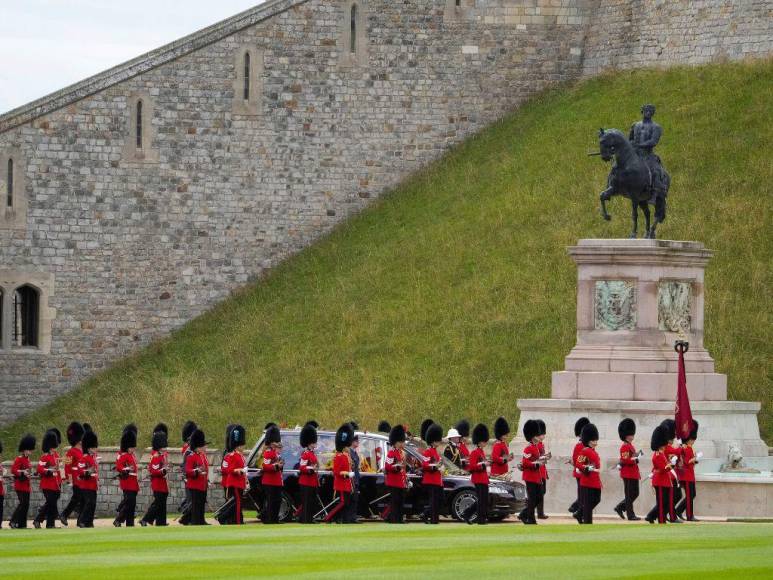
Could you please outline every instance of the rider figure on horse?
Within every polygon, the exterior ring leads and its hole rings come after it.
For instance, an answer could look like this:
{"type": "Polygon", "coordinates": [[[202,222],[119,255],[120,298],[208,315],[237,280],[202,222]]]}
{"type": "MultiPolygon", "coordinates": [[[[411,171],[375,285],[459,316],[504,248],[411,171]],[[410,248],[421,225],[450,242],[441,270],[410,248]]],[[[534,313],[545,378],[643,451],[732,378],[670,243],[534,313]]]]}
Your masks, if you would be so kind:
{"type": "Polygon", "coordinates": [[[668,188],[665,184],[664,173],[660,157],[654,153],[654,149],[658,144],[663,133],[662,127],[653,120],[656,108],[653,104],[646,104],[641,107],[642,120],[633,124],[630,131],[629,140],[639,156],[650,170],[652,178],[652,199],[650,203],[654,203],[658,194],[665,194],[668,188]]]}

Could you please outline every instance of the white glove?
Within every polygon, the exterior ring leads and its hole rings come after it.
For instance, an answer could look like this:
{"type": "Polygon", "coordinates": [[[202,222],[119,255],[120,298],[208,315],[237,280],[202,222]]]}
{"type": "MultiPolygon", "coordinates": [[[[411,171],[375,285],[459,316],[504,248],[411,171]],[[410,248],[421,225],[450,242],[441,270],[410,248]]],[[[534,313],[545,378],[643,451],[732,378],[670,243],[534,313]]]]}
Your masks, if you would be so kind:
{"type": "Polygon", "coordinates": [[[355,472],[351,471],[349,472],[348,473],[348,478],[353,479],[355,475],[355,472]]]}
{"type": "Polygon", "coordinates": [[[588,472],[595,472],[596,470],[597,469],[593,466],[588,466],[587,469],[588,472]]]}
{"type": "Polygon", "coordinates": [[[674,456],[671,460],[670,462],[672,466],[674,466],[676,465],[678,461],[678,457],[674,456]]]}
{"type": "Polygon", "coordinates": [[[698,452],[695,457],[698,460],[702,458],[704,454],[702,453],[704,452],[698,452]]]}

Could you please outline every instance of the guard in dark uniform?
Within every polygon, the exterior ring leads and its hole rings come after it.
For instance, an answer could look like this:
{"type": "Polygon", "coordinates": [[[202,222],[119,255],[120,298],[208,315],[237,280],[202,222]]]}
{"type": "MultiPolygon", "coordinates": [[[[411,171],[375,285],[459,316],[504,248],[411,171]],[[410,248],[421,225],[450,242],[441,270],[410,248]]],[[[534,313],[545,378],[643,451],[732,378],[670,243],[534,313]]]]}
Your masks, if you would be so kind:
{"type": "Polygon", "coordinates": [[[461,437],[455,427],[449,429],[446,435],[446,439],[447,443],[443,452],[444,456],[462,470],[463,468],[462,457],[459,448],[459,444],[461,437]]]}

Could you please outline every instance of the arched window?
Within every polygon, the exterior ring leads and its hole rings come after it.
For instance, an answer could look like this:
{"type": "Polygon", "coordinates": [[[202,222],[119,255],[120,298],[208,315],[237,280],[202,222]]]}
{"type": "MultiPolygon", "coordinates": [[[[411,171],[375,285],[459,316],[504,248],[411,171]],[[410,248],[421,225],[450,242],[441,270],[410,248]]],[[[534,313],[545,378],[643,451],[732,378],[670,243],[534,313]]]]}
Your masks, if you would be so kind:
{"type": "Polygon", "coordinates": [[[14,292],[13,301],[13,313],[12,344],[17,347],[38,347],[39,307],[39,293],[33,286],[25,285],[20,287],[14,292]]]}
{"type": "Polygon", "coordinates": [[[7,168],[7,207],[13,207],[14,203],[14,164],[13,159],[9,158],[7,168]]]}
{"type": "Polygon", "coordinates": [[[143,101],[138,99],[136,106],[136,149],[143,149],[143,101]]]}
{"type": "Polygon", "coordinates": [[[251,66],[251,60],[250,53],[246,52],[244,56],[243,91],[243,97],[244,101],[249,101],[250,99],[251,66]]]}
{"type": "Polygon", "coordinates": [[[350,38],[350,53],[355,54],[357,51],[357,5],[353,4],[351,7],[350,38]]]}

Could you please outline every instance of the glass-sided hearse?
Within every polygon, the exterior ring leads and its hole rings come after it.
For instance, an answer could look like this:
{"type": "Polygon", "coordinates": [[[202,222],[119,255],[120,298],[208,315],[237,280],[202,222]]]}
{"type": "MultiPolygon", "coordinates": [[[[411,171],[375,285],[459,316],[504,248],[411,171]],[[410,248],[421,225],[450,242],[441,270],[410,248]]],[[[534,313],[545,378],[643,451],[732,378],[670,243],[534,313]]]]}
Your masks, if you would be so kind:
{"type": "MultiPolygon", "coordinates": [[[[388,449],[388,437],[379,433],[358,432],[360,443],[358,451],[360,458],[360,496],[358,505],[360,517],[369,519],[378,518],[389,501],[389,491],[384,482],[384,462],[388,449]]],[[[282,456],[284,463],[284,484],[282,508],[280,514],[281,521],[293,521],[299,503],[298,466],[302,449],[299,442],[300,429],[281,429],[283,447],[282,456]]],[[[469,475],[440,454],[443,464],[444,501],[442,506],[443,514],[459,520],[466,509],[477,501],[469,475]]],[[[524,484],[491,477],[489,497],[489,517],[491,521],[501,520],[518,512],[525,506],[526,494],[524,484]]],[[[335,452],[335,432],[319,430],[316,454],[320,463],[320,484],[316,514],[318,519],[323,519],[336,500],[332,488],[332,463],[335,452]]],[[[426,445],[418,439],[409,439],[405,446],[411,486],[406,494],[405,513],[408,517],[420,515],[425,506],[426,494],[421,484],[421,454],[426,445]]],[[[248,459],[249,494],[258,509],[263,505],[263,493],[261,485],[261,470],[264,447],[264,433],[250,453],[248,459]]]]}

